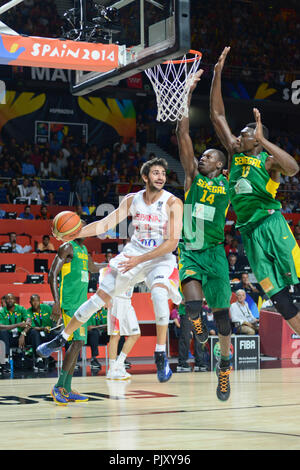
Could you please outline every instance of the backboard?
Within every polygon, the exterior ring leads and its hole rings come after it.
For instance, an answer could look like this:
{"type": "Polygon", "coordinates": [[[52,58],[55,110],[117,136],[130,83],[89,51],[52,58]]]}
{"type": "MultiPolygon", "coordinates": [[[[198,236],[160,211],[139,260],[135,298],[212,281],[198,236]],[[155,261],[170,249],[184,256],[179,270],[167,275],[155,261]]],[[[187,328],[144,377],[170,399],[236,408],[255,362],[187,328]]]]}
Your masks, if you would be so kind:
{"type": "MultiPolygon", "coordinates": [[[[122,79],[126,78],[164,61],[180,57],[190,50],[190,0],[96,0],[96,4],[103,6],[103,16],[99,18],[101,41],[105,44],[117,44],[119,48],[119,62],[117,67],[103,73],[95,72],[84,72],[78,69],[72,74],[71,93],[75,95],[85,95],[103,87],[116,84],[122,79]],[[111,8],[115,16],[112,21],[105,12],[109,12],[111,8]]],[[[87,9],[87,19],[91,19],[90,13],[87,9]]]]}

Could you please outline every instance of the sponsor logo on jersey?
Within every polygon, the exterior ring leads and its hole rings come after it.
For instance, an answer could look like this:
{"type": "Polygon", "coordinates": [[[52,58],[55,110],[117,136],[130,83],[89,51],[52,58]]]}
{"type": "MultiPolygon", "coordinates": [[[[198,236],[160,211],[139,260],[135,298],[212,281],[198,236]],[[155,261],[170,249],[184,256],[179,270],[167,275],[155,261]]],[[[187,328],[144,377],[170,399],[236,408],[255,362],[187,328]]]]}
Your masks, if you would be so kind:
{"type": "Polygon", "coordinates": [[[152,239],[142,239],[138,241],[140,241],[140,242],[143,246],[152,247],[156,247],[157,245],[156,240],[152,239]]]}

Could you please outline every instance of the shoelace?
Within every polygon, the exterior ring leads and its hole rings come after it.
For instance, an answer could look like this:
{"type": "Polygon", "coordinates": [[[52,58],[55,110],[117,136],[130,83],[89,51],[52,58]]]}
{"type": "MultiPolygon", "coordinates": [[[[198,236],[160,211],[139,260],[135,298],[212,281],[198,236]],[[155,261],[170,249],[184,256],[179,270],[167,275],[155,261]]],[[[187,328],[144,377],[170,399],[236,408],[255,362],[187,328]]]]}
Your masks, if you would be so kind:
{"type": "Polygon", "coordinates": [[[192,322],[193,324],[197,335],[199,335],[203,333],[203,329],[202,322],[200,318],[196,319],[198,320],[192,320],[192,322]]]}
{"type": "Polygon", "coordinates": [[[222,393],[226,393],[229,382],[229,376],[231,372],[231,368],[225,371],[220,371],[219,374],[219,379],[220,389],[222,393]]]}
{"type": "Polygon", "coordinates": [[[62,395],[67,398],[69,396],[69,392],[67,392],[67,390],[65,388],[61,387],[60,386],[59,390],[61,394],[62,395]]]}

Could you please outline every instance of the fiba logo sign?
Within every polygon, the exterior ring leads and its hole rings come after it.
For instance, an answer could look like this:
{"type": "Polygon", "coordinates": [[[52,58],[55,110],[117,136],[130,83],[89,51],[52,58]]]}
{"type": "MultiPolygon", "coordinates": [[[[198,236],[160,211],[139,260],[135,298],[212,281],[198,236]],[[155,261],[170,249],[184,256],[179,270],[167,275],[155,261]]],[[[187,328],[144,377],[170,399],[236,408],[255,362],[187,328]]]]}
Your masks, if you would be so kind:
{"type": "Polygon", "coordinates": [[[255,340],[241,340],[240,343],[240,348],[243,349],[247,350],[251,349],[255,349],[256,348],[256,344],[255,340]]]}
{"type": "Polygon", "coordinates": [[[4,81],[0,80],[0,104],[6,104],[6,85],[4,81]]]}

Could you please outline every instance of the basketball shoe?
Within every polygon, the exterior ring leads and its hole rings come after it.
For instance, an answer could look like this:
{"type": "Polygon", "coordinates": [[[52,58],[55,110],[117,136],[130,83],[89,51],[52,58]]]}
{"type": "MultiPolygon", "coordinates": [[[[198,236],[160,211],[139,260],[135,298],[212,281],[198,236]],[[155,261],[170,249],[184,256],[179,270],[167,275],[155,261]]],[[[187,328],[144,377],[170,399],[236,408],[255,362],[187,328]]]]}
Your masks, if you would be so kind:
{"type": "Polygon", "coordinates": [[[209,334],[205,321],[200,316],[195,320],[190,319],[192,325],[192,329],[195,335],[195,339],[200,343],[203,344],[207,342],[209,334]]]}
{"type": "Polygon", "coordinates": [[[119,365],[115,363],[113,367],[109,369],[108,374],[107,372],[106,378],[112,380],[127,380],[131,378],[131,374],[127,373],[124,365],[122,366],[119,365]]]}
{"type": "Polygon", "coordinates": [[[51,391],[51,395],[55,403],[60,406],[66,406],[68,403],[68,398],[67,400],[68,393],[66,390],[61,387],[56,387],[54,386],[51,391]]]}
{"type": "Polygon", "coordinates": [[[71,391],[66,393],[65,396],[68,402],[87,402],[89,399],[89,397],[80,394],[76,391],[72,390],[71,391]]]}
{"type": "Polygon", "coordinates": [[[171,377],[172,376],[172,372],[169,366],[169,363],[166,354],[166,352],[157,352],[156,350],[155,355],[155,362],[157,369],[157,375],[158,379],[160,382],[164,382],[168,381],[171,377]]]}
{"type": "Polygon", "coordinates": [[[39,355],[44,358],[45,358],[49,357],[52,353],[57,351],[63,348],[67,342],[68,341],[63,338],[62,334],[58,334],[52,341],[44,343],[38,346],[37,350],[36,350],[39,355]]]}
{"type": "Polygon", "coordinates": [[[216,372],[218,379],[218,385],[216,391],[217,396],[219,400],[224,401],[228,400],[228,399],[230,395],[230,385],[229,376],[231,372],[232,368],[230,365],[225,367],[220,367],[220,363],[218,363],[216,367],[216,372]]]}

